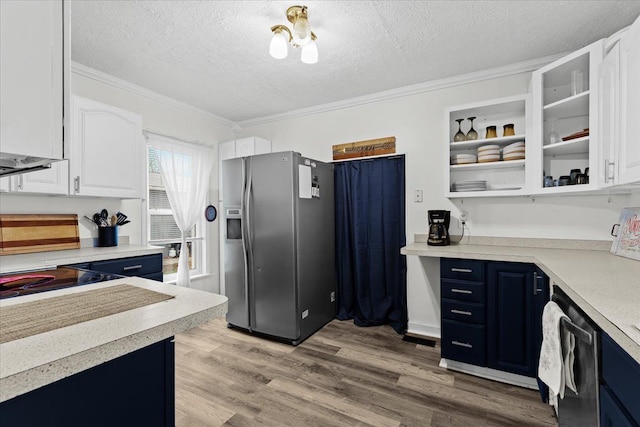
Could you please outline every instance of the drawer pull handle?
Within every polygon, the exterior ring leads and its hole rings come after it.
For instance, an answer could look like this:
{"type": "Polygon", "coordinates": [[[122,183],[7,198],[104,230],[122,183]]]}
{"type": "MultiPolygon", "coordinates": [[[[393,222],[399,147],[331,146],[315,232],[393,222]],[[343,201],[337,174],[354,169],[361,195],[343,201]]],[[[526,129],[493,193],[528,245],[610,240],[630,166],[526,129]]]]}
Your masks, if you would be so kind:
{"type": "Polygon", "coordinates": [[[454,345],[467,348],[471,348],[473,347],[472,345],[468,343],[464,343],[457,341],[452,341],[451,343],[454,345]]]}
{"type": "Polygon", "coordinates": [[[130,266],[126,266],[122,269],[125,271],[135,270],[139,269],[143,267],[143,265],[134,265],[130,266]]]}
{"type": "Polygon", "coordinates": [[[472,273],[473,271],[472,269],[456,268],[451,268],[452,273],[453,272],[468,273],[472,273]]]}
{"type": "Polygon", "coordinates": [[[464,311],[455,309],[451,309],[450,311],[451,313],[463,315],[470,316],[472,315],[472,313],[468,311],[464,311]]]}
{"type": "Polygon", "coordinates": [[[467,290],[454,288],[450,291],[454,293],[467,294],[471,294],[474,292],[470,290],[467,290]]]}

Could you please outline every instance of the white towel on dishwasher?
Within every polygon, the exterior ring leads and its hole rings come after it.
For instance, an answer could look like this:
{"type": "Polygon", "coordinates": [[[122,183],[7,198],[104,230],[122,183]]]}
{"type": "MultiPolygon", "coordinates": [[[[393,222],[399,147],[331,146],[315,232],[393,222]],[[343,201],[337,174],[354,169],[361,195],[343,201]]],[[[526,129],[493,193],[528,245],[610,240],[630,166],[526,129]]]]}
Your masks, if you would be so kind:
{"type": "Polygon", "coordinates": [[[574,376],[574,363],[575,357],[574,353],[575,345],[575,336],[571,333],[561,328],[563,357],[563,366],[565,385],[575,393],[578,394],[574,376]]]}
{"type": "Polygon", "coordinates": [[[538,376],[549,388],[549,403],[553,405],[556,401],[556,396],[564,397],[565,382],[564,361],[565,360],[562,349],[561,340],[561,330],[560,319],[568,317],[555,302],[550,301],[545,305],[542,317],[543,339],[540,352],[538,371],[538,376]]]}

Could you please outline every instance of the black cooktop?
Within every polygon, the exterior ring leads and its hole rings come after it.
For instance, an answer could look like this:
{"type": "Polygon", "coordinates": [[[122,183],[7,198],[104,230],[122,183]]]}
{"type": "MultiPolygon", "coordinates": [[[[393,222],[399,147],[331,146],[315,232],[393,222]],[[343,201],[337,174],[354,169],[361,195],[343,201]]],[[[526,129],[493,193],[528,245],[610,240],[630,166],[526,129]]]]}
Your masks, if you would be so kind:
{"type": "Polygon", "coordinates": [[[71,287],[78,286],[121,278],[122,276],[114,274],[68,267],[59,267],[54,269],[30,271],[0,275],[0,299],[4,299],[71,287]]]}

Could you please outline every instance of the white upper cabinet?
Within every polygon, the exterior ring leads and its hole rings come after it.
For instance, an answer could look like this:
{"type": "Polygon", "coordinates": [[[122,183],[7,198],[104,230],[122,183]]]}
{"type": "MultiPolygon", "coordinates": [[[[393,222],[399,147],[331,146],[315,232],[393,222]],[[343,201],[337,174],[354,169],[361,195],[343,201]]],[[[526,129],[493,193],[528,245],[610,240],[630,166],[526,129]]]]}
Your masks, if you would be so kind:
{"type": "Polygon", "coordinates": [[[445,112],[445,142],[447,146],[446,157],[443,161],[445,168],[445,195],[450,198],[527,195],[529,149],[527,136],[530,125],[531,96],[527,94],[519,95],[447,108],[445,112]],[[477,134],[472,137],[472,125],[477,134]]]}
{"type": "Polygon", "coordinates": [[[617,164],[620,129],[619,111],[620,107],[619,75],[620,71],[620,47],[617,43],[606,56],[600,66],[598,83],[600,92],[600,100],[598,110],[598,115],[600,119],[600,124],[598,137],[600,162],[597,169],[598,184],[600,188],[610,187],[618,183],[618,169],[617,164]]]}
{"type": "Polygon", "coordinates": [[[640,128],[639,124],[640,112],[640,19],[639,17],[622,37],[619,43],[620,49],[620,110],[619,161],[618,179],[620,184],[626,184],[640,182],[640,128]]]}
{"type": "Polygon", "coordinates": [[[222,179],[222,161],[224,160],[243,157],[260,154],[271,153],[271,141],[257,137],[248,137],[243,139],[232,140],[220,143],[218,147],[219,158],[218,173],[219,200],[222,200],[222,191],[223,186],[222,179]]]}
{"type": "Polygon", "coordinates": [[[66,160],[51,163],[51,167],[43,170],[16,175],[11,177],[11,192],[44,194],[51,195],[68,195],[69,177],[69,162],[66,160]]]}
{"type": "Polygon", "coordinates": [[[1,0],[0,5],[0,112],[0,138],[2,142],[1,153],[52,159],[63,159],[63,95],[65,74],[63,45],[66,41],[64,37],[63,0],[23,1],[13,1],[1,0]]]}
{"type": "Polygon", "coordinates": [[[534,72],[532,76],[533,106],[533,125],[536,133],[531,142],[536,152],[532,159],[537,162],[531,165],[533,176],[532,194],[549,194],[588,191],[596,189],[599,162],[598,141],[599,124],[598,117],[599,96],[598,79],[599,68],[602,61],[604,40],[600,40],[550,64],[534,72]],[[584,184],[586,177],[582,177],[576,184],[564,185],[574,170],[589,176],[589,182],[584,184]],[[553,178],[559,185],[550,185],[551,181],[545,186],[545,176],[553,178]]]}
{"type": "Polygon", "coordinates": [[[70,194],[92,196],[122,198],[143,198],[144,176],[146,165],[144,156],[145,145],[142,133],[142,118],[138,114],[78,96],[72,96],[72,119],[73,135],[71,147],[70,170],[70,194]]]}

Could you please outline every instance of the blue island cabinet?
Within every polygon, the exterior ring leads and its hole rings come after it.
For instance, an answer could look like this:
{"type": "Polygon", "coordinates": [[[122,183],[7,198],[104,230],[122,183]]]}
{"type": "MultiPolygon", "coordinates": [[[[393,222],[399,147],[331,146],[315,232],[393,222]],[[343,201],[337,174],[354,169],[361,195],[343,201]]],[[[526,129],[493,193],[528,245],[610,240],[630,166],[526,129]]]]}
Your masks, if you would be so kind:
{"type": "Polygon", "coordinates": [[[169,338],[73,375],[6,401],[0,404],[0,426],[41,427],[72,427],[155,426],[169,427],[175,425],[175,355],[173,338],[169,338]]]}

